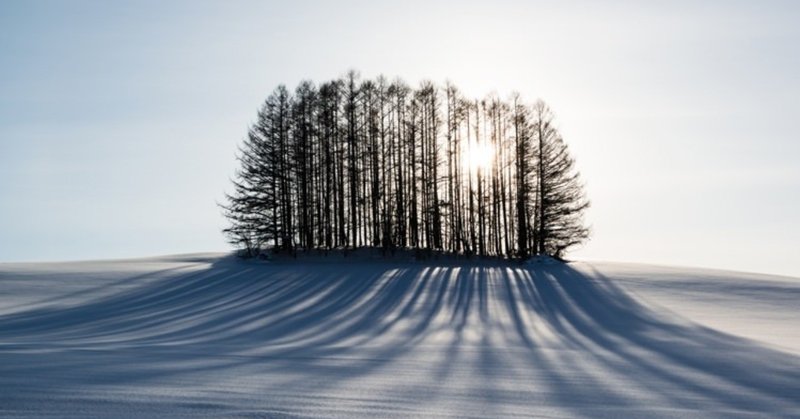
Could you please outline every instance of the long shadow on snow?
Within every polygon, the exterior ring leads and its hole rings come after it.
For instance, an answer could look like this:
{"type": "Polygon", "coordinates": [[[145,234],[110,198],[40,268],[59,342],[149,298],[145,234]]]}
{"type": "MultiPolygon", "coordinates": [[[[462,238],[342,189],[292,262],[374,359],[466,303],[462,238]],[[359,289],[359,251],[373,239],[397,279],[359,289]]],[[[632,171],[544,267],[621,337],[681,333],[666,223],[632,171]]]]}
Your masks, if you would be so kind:
{"type": "MultiPolygon", "coordinates": [[[[566,265],[557,265],[535,269],[518,271],[516,280],[523,286],[527,308],[545,320],[569,346],[579,349],[581,354],[591,354],[597,362],[617,376],[637,383],[638,387],[664,398],[671,398],[674,405],[695,407],[698,395],[715,403],[716,407],[740,411],[762,412],[770,409],[776,401],[790,405],[795,413],[800,405],[800,358],[672,316],[668,313],[653,311],[600,274],[587,275],[566,265]]],[[[532,344],[536,341],[536,336],[528,336],[525,340],[532,344]]],[[[528,331],[519,325],[519,333],[524,336],[528,331]]],[[[563,393],[567,397],[574,400],[575,394],[563,393]]]]}
{"type": "MultiPolygon", "coordinates": [[[[610,377],[636,383],[642,392],[688,408],[698,407],[698,396],[719,408],[759,412],[776,401],[797,410],[800,391],[800,361],[797,357],[706,328],[648,308],[602,275],[582,273],[566,265],[527,268],[480,264],[425,267],[413,264],[249,264],[223,259],[207,269],[181,274],[173,273],[139,287],[73,307],[40,308],[0,317],[0,342],[15,351],[0,350],[2,377],[34,377],[45,369],[51,388],[75,383],[69,373],[81,370],[85,386],[140,383],[178,375],[201,374],[208,371],[291,372],[296,380],[282,383],[286,388],[303,383],[305,389],[324,389],[353,377],[366,376],[389,363],[413,361],[414,352],[429,346],[444,349],[444,355],[429,366],[438,383],[452,377],[457,369],[471,368],[484,379],[474,394],[495,405],[528,402],[525,395],[507,394],[494,385],[502,373],[519,376],[531,370],[544,376],[548,397],[586,404],[598,403],[596,389],[602,389],[603,403],[624,406],[635,402],[602,382],[610,377]],[[120,362],[107,366],[71,349],[105,353],[120,362]],[[61,354],[57,357],[18,348],[46,348],[61,354]],[[564,358],[554,360],[552,348],[564,358]],[[319,379],[309,384],[309,375],[319,379]]],[[[434,399],[445,389],[432,389],[420,397],[434,399]]],[[[0,377],[0,388],[21,384],[0,377]]]]}

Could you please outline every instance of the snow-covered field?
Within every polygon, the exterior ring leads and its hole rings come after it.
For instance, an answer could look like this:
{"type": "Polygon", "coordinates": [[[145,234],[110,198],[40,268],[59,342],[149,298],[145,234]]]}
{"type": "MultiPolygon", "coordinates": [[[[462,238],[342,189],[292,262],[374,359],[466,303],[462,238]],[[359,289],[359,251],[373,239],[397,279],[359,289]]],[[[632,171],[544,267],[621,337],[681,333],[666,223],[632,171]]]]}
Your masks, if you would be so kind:
{"type": "Polygon", "coordinates": [[[687,417],[800,416],[800,279],[705,270],[603,263],[517,265],[409,263],[364,261],[246,263],[218,255],[193,255],[136,260],[39,264],[0,264],[0,416],[113,417],[138,416],[351,417],[420,416],[493,417],[500,416],[687,417]]]}

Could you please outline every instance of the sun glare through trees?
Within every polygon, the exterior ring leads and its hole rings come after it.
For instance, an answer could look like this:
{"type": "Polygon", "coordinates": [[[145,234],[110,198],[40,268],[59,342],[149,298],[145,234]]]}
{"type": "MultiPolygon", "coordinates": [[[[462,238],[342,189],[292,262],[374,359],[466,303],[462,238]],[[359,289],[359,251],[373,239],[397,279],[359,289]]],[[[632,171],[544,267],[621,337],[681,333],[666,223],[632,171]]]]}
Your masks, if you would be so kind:
{"type": "Polygon", "coordinates": [[[583,194],[581,181],[549,108],[541,101],[526,103],[516,94],[506,101],[492,95],[481,100],[465,99],[452,84],[442,87],[424,81],[415,90],[399,79],[362,80],[354,71],[344,77],[317,85],[305,80],[292,92],[280,85],[266,100],[239,153],[241,168],[235,176],[234,190],[223,207],[231,225],[225,231],[231,243],[253,256],[266,248],[276,251],[368,247],[392,251],[396,249],[414,249],[483,256],[524,257],[538,253],[559,257],[568,249],[583,242],[589,235],[581,217],[589,204],[583,194]]]}
{"type": "Polygon", "coordinates": [[[480,143],[474,142],[472,143],[465,143],[461,151],[464,157],[462,164],[464,169],[468,170],[471,174],[475,174],[480,170],[488,170],[492,164],[492,161],[495,153],[492,145],[487,143],[480,143]]]}

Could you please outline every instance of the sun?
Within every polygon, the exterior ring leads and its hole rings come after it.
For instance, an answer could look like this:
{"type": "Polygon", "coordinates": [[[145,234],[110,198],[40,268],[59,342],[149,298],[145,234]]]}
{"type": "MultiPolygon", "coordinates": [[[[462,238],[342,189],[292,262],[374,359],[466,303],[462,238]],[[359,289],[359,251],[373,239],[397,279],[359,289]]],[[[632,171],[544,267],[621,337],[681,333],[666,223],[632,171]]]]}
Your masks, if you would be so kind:
{"type": "Polygon", "coordinates": [[[477,143],[474,142],[467,145],[463,151],[463,165],[465,169],[472,172],[485,171],[491,167],[494,156],[494,149],[492,145],[487,142],[477,143]]]}

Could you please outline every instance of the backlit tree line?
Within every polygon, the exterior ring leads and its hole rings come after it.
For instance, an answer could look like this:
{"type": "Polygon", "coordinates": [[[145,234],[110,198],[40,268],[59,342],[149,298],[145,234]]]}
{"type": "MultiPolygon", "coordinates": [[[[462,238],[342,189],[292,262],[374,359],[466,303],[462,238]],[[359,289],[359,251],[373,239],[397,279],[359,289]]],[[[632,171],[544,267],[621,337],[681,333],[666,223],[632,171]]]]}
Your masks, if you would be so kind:
{"type": "Polygon", "coordinates": [[[240,165],[223,209],[231,224],[224,231],[231,243],[253,256],[265,248],[293,253],[298,250],[373,247],[389,252],[399,249],[450,252],[463,255],[521,257],[544,254],[561,257],[566,250],[589,237],[581,217],[588,205],[572,158],[554,123],[553,114],[544,102],[526,103],[517,94],[504,101],[494,95],[480,100],[465,98],[452,83],[442,87],[426,81],[414,89],[400,80],[363,80],[352,70],[345,77],[317,85],[305,80],[292,92],[280,85],[267,97],[238,154],[240,165]]]}

